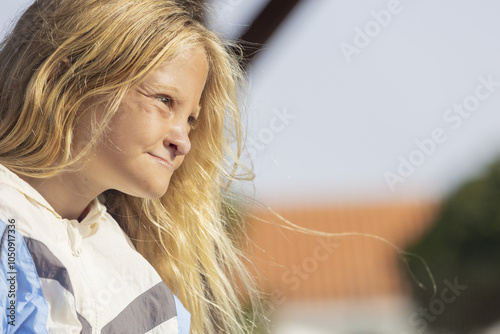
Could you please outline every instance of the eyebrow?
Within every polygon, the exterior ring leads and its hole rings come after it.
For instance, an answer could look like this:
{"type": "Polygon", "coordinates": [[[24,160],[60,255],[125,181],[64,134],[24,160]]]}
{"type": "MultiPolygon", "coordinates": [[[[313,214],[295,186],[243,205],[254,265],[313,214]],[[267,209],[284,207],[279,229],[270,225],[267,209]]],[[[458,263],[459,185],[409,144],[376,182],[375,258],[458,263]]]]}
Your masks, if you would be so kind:
{"type": "Polygon", "coordinates": [[[149,85],[156,87],[160,89],[168,90],[172,91],[177,94],[179,93],[179,90],[174,86],[168,85],[157,83],[153,83],[149,85]]]}

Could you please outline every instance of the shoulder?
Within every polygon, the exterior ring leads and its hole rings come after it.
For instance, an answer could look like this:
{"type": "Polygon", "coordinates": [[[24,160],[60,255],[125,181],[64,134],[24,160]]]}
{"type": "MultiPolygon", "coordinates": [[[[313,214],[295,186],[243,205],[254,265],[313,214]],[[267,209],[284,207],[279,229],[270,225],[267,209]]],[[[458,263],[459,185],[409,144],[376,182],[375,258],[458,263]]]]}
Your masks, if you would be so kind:
{"type": "Polygon", "coordinates": [[[163,282],[159,282],[136,298],[115,317],[103,327],[103,332],[116,333],[123,333],[128,332],[154,334],[190,334],[190,314],[178,299],[163,282]]]}
{"type": "Polygon", "coordinates": [[[45,231],[47,227],[52,226],[51,224],[50,213],[36,201],[26,196],[19,190],[7,184],[0,182],[0,219],[6,223],[10,221],[14,221],[16,225],[16,231],[23,233],[24,237],[30,237],[37,234],[36,231],[45,231]]]}
{"type": "Polygon", "coordinates": [[[95,241],[100,244],[103,237],[107,240],[107,254],[114,259],[109,268],[119,265],[116,271],[119,277],[125,278],[123,283],[118,282],[112,287],[113,291],[122,291],[124,295],[131,294],[130,298],[121,306],[122,310],[107,323],[105,327],[106,331],[116,333],[126,332],[132,329],[138,333],[158,334],[173,333],[188,334],[190,330],[191,316],[180,300],[162,280],[154,268],[135,248],[131,240],[121,228],[116,220],[107,212],[103,217],[104,221],[100,226],[95,241]],[[127,291],[122,290],[126,285],[127,291]],[[110,250],[109,245],[113,245],[110,250]]]}
{"type": "Polygon", "coordinates": [[[24,217],[32,215],[34,206],[20,191],[9,185],[0,182],[0,219],[7,223],[7,222],[12,220],[17,222],[21,220],[25,221],[24,217]]]}
{"type": "Polygon", "coordinates": [[[4,216],[8,214],[20,214],[26,210],[26,208],[36,206],[36,202],[32,197],[35,190],[15,174],[2,165],[0,163],[0,213],[4,216]]]}
{"type": "Polygon", "coordinates": [[[15,208],[29,204],[28,199],[17,189],[5,183],[2,183],[0,179],[0,210],[15,210],[15,208]]]}

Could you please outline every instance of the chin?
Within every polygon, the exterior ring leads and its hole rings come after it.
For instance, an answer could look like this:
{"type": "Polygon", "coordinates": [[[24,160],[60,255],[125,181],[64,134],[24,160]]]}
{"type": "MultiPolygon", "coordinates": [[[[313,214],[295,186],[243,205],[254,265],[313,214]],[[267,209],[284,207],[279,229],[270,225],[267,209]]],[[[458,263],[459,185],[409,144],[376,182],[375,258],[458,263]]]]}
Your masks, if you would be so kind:
{"type": "Polygon", "coordinates": [[[142,193],[135,197],[137,197],[152,200],[158,199],[164,196],[166,193],[168,189],[168,187],[161,189],[150,189],[149,191],[145,192],[142,193]]]}
{"type": "Polygon", "coordinates": [[[166,193],[168,189],[168,185],[164,186],[161,186],[157,184],[155,184],[150,187],[146,188],[138,189],[137,188],[133,189],[124,189],[118,190],[126,194],[134,197],[146,199],[151,200],[158,199],[164,196],[166,193]]]}

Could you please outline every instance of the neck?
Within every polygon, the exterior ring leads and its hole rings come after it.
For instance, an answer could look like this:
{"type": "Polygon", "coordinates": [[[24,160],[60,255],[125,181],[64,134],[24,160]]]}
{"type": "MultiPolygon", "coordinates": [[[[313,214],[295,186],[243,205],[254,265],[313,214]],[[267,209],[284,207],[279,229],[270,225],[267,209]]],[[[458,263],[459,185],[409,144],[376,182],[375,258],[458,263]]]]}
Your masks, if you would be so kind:
{"type": "Polygon", "coordinates": [[[20,176],[20,177],[38,191],[59,215],[63,218],[72,220],[76,219],[80,220],[84,218],[88,212],[87,209],[90,202],[102,192],[91,187],[84,176],[78,175],[75,173],[63,173],[50,178],[42,179],[20,176]]]}

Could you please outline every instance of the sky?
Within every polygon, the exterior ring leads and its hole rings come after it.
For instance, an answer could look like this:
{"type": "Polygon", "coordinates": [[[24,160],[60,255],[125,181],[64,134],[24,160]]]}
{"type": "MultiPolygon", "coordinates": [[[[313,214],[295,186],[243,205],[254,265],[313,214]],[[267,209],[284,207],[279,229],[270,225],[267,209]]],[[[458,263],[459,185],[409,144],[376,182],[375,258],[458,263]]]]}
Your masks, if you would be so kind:
{"type": "Polygon", "coordinates": [[[9,1],[3,0],[0,5],[0,27],[2,37],[8,31],[12,24],[15,20],[29,4],[34,1],[28,0],[21,0],[9,1]]]}
{"type": "Polygon", "coordinates": [[[493,1],[409,1],[362,1],[307,0],[302,2],[268,44],[252,66],[248,109],[250,121],[250,147],[257,151],[255,162],[257,197],[268,203],[287,203],[424,199],[440,199],[468,179],[480,173],[500,155],[500,66],[500,45],[497,41],[500,22],[496,17],[500,4],[493,1]],[[273,120],[279,112],[291,115],[281,125],[272,130],[273,120]]]}
{"type": "MultiPolygon", "coordinates": [[[[245,107],[248,119],[248,155],[253,158],[255,169],[256,198],[270,204],[395,200],[412,198],[441,199],[466,180],[479,173],[500,155],[500,44],[498,40],[500,3],[493,1],[440,0],[369,0],[346,1],[334,0],[303,0],[272,38],[251,66],[245,107]]],[[[240,35],[265,4],[267,0],[212,0],[212,26],[231,38],[240,35]]],[[[28,1],[3,2],[0,17],[0,26],[4,28],[28,1]]]]}

